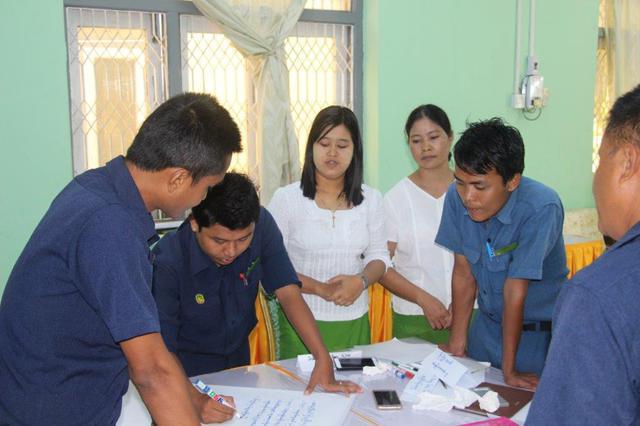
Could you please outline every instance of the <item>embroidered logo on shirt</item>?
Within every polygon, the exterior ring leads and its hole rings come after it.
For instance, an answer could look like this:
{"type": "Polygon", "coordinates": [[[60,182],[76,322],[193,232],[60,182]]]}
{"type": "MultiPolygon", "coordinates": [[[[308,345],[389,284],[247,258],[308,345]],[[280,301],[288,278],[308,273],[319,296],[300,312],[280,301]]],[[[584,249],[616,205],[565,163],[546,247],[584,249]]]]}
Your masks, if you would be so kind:
{"type": "Polygon", "coordinates": [[[201,305],[205,303],[205,299],[203,294],[199,293],[195,295],[195,300],[197,304],[201,305]]]}
{"type": "Polygon", "coordinates": [[[249,275],[255,267],[260,261],[260,257],[258,256],[257,258],[252,261],[244,275],[247,277],[249,276],[249,275]]]}
{"type": "Polygon", "coordinates": [[[253,260],[247,269],[246,272],[242,273],[242,271],[239,275],[239,277],[243,284],[243,286],[247,287],[248,285],[248,278],[250,274],[252,271],[260,261],[260,257],[258,256],[257,258],[253,260]]]}

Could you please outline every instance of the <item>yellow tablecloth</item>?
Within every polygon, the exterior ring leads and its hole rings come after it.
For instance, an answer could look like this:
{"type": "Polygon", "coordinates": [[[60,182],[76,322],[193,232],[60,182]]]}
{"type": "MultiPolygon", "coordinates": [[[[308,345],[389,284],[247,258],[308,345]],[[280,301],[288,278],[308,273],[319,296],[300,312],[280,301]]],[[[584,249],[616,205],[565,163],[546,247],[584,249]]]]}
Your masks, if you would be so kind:
{"type": "MultiPolygon", "coordinates": [[[[371,336],[372,344],[392,339],[392,320],[391,293],[379,284],[375,283],[369,290],[370,303],[369,316],[371,327],[371,336]]],[[[258,324],[249,337],[251,352],[251,363],[255,364],[274,360],[273,346],[273,337],[270,331],[270,318],[264,316],[263,312],[268,312],[262,292],[256,301],[256,314],[258,318],[258,324]]],[[[601,239],[586,242],[566,244],[567,264],[569,271],[568,277],[570,278],[579,270],[591,263],[604,252],[605,246],[601,239]]]]}
{"type": "Polygon", "coordinates": [[[591,263],[603,253],[605,249],[604,241],[600,240],[569,244],[565,245],[567,258],[567,264],[569,271],[568,278],[571,278],[578,271],[591,263]]]}

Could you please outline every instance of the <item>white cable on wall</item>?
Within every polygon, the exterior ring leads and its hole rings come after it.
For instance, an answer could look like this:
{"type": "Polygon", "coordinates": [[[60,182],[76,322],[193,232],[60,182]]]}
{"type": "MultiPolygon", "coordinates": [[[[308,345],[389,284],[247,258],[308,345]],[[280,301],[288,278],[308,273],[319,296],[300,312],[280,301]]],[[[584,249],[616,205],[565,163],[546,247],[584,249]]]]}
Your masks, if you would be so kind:
{"type": "Polygon", "coordinates": [[[529,56],[531,57],[535,56],[535,37],[536,15],[536,0],[530,0],[529,33],[529,56]]]}
{"type": "Polygon", "coordinates": [[[522,0],[516,0],[516,29],[515,52],[514,75],[514,80],[513,95],[520,93],[520,86],[521,78],[520,74],[521,70],[521,37],[522,5],[522,0]]]}

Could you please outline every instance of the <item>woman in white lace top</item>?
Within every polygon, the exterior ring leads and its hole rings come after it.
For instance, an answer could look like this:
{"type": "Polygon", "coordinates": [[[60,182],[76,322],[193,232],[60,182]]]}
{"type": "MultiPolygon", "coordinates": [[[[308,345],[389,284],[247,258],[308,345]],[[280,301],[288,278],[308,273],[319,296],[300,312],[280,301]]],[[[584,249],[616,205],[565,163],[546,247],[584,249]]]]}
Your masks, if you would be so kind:
{"type": "MultiPolygon", "coordinates": [[[[347,107],[331,106],[320,111],[313,122],[307,143],[301,181],[278,189],[268,207],[281,230],[288,253],[302,283],[303,295],[315,317],[327,348],[331,351],[347,348],[353,345],[370,343],[370,331],[368,317],[368,286],[381,278],[389,262],[384,226],[384,208],[380,192],[362,183],[363,175],[363,157],[361,137],[356,117],[347,107]]],[[[277,306],[274,319],[278,358],[286,358],[308,352],[277,306]]]]}

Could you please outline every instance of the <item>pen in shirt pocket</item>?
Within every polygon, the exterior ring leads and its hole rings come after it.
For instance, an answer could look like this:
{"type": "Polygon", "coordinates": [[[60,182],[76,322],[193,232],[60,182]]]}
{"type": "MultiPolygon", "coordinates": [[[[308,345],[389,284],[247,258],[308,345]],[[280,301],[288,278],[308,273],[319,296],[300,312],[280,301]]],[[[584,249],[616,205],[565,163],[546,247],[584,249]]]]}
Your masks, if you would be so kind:
{"type": "Polygon", "coordinates": [[[209,386],[200,380],[198,380],[192,384],[203,393],[207,395],[211,398],[217,402],[222,404],[235,410],[236,417],[241,418],[240,414],[235,407],[225,400],[222,396],[217,393],[209,386]]]}
{"type": "Polygon", "coordinates": [[[495,255],[493,248],[491,246],[491,240],[492,239],[488,238],[485,243],[488,256],[492,259],[495,255]]]}

